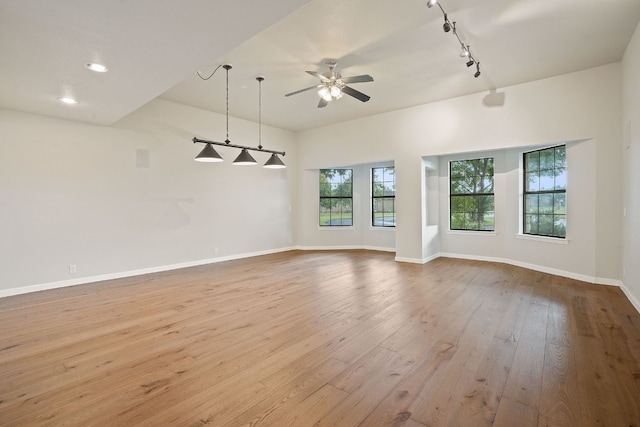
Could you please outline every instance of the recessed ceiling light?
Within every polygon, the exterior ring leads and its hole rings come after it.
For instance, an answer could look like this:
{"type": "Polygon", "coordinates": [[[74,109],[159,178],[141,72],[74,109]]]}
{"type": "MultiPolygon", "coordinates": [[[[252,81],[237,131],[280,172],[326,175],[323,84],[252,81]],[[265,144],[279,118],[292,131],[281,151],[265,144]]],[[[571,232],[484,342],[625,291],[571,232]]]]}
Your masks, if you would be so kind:
{"type": "Polygon", "coordinates": [[[107,67],[101,64],[97,63],[88,63],[84,65],[89,69],[93,71],[102,73],[108,71],[107,67]]]}
{"type": "Polygon", "coordinates": [[[72,98],[68,97],[62,97],[58,99],[60,102],[71,105],[78,104],[78,101],[72,98]]]}

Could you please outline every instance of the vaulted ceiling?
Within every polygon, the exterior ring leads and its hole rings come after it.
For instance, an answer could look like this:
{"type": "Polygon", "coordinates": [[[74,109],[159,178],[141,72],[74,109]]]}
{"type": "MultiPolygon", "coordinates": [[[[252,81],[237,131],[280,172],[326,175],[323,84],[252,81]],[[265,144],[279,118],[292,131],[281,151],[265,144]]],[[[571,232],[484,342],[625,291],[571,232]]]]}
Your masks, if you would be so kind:
{"type": "Polygon", "coordinates": [[[156,97],[220,113],[225,113],[225,73],[221,68],[206,82],[196,75],[196,70],[207,77],[224,62],[234,65],[229,72],[229,115],[254,121],[258,121],[258,74],[266,77],[262,85],[262,121],[266,124],[297,131],[472,93],[495,91],[507,86],[573,72],[619,61],[640,19],[640,0],[439,0],[481,64],[481,77],[474,78],[475,67],[467,68],[460,54],[460,46],[453,34],[442,31],[443,17],[438,7],[427,8],[425,0],[258,0],[191,0],[185,3],[172,0],[101,1],[93,0],[0,0],[0,75],[0,107],[102,125],[112,124],[156,97]],[[304,71],[326,72],[325,63],[331,59],[338,61],[336,69],[344,76],[370,74],[375,81],[351,85],[372,97],[366,104],[347,96],[319,110],[317,92],[312,90],[286,98],[284,94],[316,84],[318,80],[304,71]],[[103,62],[110,70],[105,74],[91,72],[83,66],[89,62],[103,62]],[[62,105],[57,99],[67,95],[77,97],[79,105],[62,105]]]}

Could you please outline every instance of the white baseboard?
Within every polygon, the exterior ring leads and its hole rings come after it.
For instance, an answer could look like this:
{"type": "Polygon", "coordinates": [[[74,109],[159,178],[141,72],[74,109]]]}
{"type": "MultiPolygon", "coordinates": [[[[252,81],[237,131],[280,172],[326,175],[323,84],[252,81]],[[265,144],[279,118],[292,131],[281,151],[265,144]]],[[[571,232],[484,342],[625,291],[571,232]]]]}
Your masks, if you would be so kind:
{"type": "Polygon", "coordinates": [[[494,262],[512,265],[532,270],[573,279],[589,283],[616,286],[620,286],[621,282],[615,279],[601,278],[563,270],[548,267],[505,258],[479,256],[471,255],[466,255],[447,253],[440,253],[439,256],[443,257],[473,260],[494,262]]]}
{"type": "Polygon", "coordinates": [[[620,286],[621,289],[626,296],[637,311],[640,313],[640,302],[631,292],[624,283],[621,283],[620,286]]]}
{"type": "Polygon", "coordinates": [[[415,258],[397,257],[396,256],[395,261],[400,262],[412,263],[417,264],[425,264],[436,259],[440,257],[440,253],[426,258],[419,259],[415,258]]]}
{"type": "Polygon", "coordinates": [[[345,245],[343,246],[296,246],[294,249],[305,251],[315,251],[338,250],[367,250],[387,252],[394,252],[397,250],[394,248],[381,247],[362,245],[345,245]]]}
{"type": "Polygon", "coordinates": [[[422,259],[414,258],[400,257],[396,256],[394,261],[401,262],[417,264],[425,264],[425,261],[422,259]]]}
{"type": "MultiPolygon", "coordinates": [[[[0,298],[11,296],[84,284],[173,270],[245,258],[296,250],[368,250],[388,252],[395,252],[395,248],[378,247],[358,245],[359,246],[300,246],[280,248],[254,252],[200,260],[115,273],[94,276],[90,276],[69,280],[60,281],[15,288],[0,290],[0,298]]],[[[418,264],[425,264],[440,257],[444,257],[502,263],[569,278],[590,283],[614,286],[619,286],[634,307],[640,312],[640,302],[620,280],[594,277],[533,264],[503,258],[445,253],[440,253],[424,259],[413,258],[395,257],[395,261],[418,264]]]]}
{"type": "Polygon", "coordinates": [[[254,252],[200,260],[133,270],[94,276],[90,276],[69,280],[59,281],[8,289],[0,290],[0,298],[16,295],[40,291],[79,285],[136,276],[198,266],[239,259],[271,254],[294,250],[297,248],[291,247],[281,248],[254,252]]]}

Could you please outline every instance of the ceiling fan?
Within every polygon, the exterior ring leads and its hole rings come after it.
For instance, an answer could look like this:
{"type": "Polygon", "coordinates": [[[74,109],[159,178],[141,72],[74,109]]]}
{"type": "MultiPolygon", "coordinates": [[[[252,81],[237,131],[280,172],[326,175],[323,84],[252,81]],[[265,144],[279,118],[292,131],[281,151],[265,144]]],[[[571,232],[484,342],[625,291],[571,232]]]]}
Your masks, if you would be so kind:
{"type": "Polygon", "coordinates": [[[319,89],[318,93],[321,98],[318,105],[318,108],[326,107],[330,101],[340,99],[345,94],[349,95],[363,102],[367,102],[371,97],[346,85],[348,84],[366,82],[370,82],[374,79],[369,75],[363,75],[348,77],[342,77],[338,72],[334,71],[336,65],[336,61],[328,61],[326,65],[329,71],[321,74],[314,71],[306,71],[307,73],[321,79],[319,84],[289,93],[285,94],[286,97],[314,89],[319,89]]]}

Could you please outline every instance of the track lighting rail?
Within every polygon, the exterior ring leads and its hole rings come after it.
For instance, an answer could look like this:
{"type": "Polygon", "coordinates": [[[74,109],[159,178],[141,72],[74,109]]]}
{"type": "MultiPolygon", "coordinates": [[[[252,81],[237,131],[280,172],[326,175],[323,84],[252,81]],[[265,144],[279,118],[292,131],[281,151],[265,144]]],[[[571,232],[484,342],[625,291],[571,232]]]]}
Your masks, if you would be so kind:
{"type": "Polygon", "coordinates": [[[444,16],[444,20],[443,29],[446,34],[452,30],[461,46],[461,57],[466,58],[466,66],[469,67],[476,65],[476,71],[473,77],[478,78],[481,74],[480,67],[480,63],[477,58],[472,55],[470,46],[463,41],[457,31],[456,25],[455,21],[450,21],[448,15],[438,0],[427,0],[427,7],[431,8],[435,5],[437,5],[444,16]]]}

